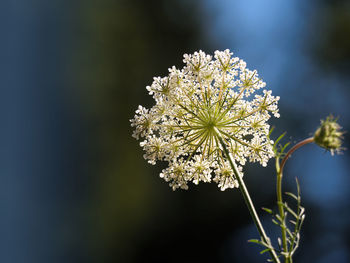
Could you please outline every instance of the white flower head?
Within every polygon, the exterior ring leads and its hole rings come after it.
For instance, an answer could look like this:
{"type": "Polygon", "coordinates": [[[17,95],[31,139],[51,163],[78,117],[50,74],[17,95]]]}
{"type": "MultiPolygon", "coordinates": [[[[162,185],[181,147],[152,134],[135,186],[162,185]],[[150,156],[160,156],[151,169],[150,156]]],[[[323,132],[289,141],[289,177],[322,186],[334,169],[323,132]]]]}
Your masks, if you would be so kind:
{"type": "MultiPolygon", "coordinates": [[[[215,176],[213,180],[217,183],[222,192],[228,188],[234,188],[239,186],[239,185],[238,181],[234,177],[232,169],[228,161],[224,161],[221,165],[219,165],[215,171],[215,176]]],[[[240,175],[244,175],[241,173],[242,169],[239,165],[238,170],[240,171],[240,175]]]]}
{"type": "Polygon", "coordinates": [[[156,77],[151,85],[146,88],[155,100],[156,104],[150,109],[139,106],[135,116],[131,121],[131,125],[135,128],[133,135],[136,139],[145,138],[140,144],[145,151],[144,157],[150,164],[155,164],[157,160],[167,161],[169,166],[159,175],[166,180],[174,190],[178,188],[187,189],[190,181],[197,185],[200,181],[210,183],[212,178],[222,190],[239,186],[235,178],[222,150],[220,139],[226,144],[227,148],[241,169],[247,161],[261,163],[264,167],[273,155],[272,146],[273,142],[268,137],[270,127],[267,122],[271,116],[279,117],[277,104],[279,97],[272,96],[270,90],[264,90],[259,94],[254,94],[259,90],[265,88],[266,84],[260,79],[256,70],[251,71],[246,67],[246,63],[232,54],[229,50],[215,51],[214,58],[200,51],[190,55],[184,54],[184,68],[180,70],[174,67],[170,68],[168,77],[156,77]]]}

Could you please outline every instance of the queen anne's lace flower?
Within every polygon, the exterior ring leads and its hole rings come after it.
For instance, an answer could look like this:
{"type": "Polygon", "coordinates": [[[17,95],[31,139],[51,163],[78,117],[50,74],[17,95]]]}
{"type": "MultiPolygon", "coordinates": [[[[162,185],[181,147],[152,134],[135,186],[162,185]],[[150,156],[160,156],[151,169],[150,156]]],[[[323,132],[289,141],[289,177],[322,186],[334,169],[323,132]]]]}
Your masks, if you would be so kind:
{"type": "Polygon", "coordinates": [[[181,71],[173,67],[169,69],[169,75],[163,78],[157,77],[147,89],[156,101],[156,105],[149,109],[139,106],[135,116],[131,121],[131,125],[135,128],[133,135],[136,139],[145,138],[140,144],[145,151],[144,157],[149,163],[154,164],[159,160],[168,162],[169,166],[159,175],[166,180],[174,190],[178,188],[187,189],[187,184],[190,180],[197,185],[200,181],[210,182],[212,177],[222,190],[239,186],[233,175],[232,170],[223,153],[219,138],[222,138],[238,165],[244,165],[247,161],[260,162],[264,167],[273,155],[272,142],[268,135],[270,127],[267,122],[271,115],[279,117],[277,104],[279,97],[271,96],[271,91],[263,90],[261,95],[252,96],[257,90],[264,88],[266,84],[259,78],[256,70],[252,71],[246,68],[246,63],[238,58],[233,56],[229,50],[215,52],[214,59],[202,51],[196,52],[192,55],[184,55],[184,67],[181,71]]]}

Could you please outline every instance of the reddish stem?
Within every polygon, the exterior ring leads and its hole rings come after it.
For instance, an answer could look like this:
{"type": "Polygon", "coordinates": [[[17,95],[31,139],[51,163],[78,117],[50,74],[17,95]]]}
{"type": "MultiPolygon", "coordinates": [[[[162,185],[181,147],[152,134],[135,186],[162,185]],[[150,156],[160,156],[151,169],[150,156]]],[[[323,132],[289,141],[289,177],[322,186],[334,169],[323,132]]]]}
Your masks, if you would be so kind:
{"type": "Polygon", "coordinates": [[[313,137],[310,137],[298,143],[291,148],[287,153],[281,162],[280,168],[280,172],[281,174],[283,173],[283,169],[285,165],[286,162],[293,152],[299,148],[309,143],[315,142],[314,141],[313,137]]]}

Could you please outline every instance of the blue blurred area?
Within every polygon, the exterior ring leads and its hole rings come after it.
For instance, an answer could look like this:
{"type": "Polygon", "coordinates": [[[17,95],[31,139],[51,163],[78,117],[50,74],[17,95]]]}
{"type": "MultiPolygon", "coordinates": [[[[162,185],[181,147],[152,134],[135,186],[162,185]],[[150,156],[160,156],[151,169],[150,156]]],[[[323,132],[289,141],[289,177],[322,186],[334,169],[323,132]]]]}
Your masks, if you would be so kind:
{"type": "MultiPolygon", "coordinates": [[[[167,68],[173,65],[181,66],[182,54],[201,49],[207,52],[228,48],[247,62],[249,68],[256,69],[275,95],[281,96],[280,105],[281,118],[273,121],[278,134],[288,130],[288,138],[294,143],[312,134],[321,119],[333,112],[346,131],[350,129],[349,98],[349,63],[350,7],[346,1],[248,1],[210,0],[202,1],[82,1],[5,0],[0,3],[0,25],[2,40],[0,44],[1,99],[0,200],[1,208],[0,261],[5,263],[36,262],[200,262],[262,262],[258,250],[245,242],[257,235],[239,193],[235,191],[221,193],[212,185],[193,187],[187,192],[172,192],[158,177],[160,167],[149,167],[142,157],[142,152],[131,136],[129,121],[138,104],[149,105],[151,101],[145,89],[154,76],[167,74],[167,68]]],[[[349,153],[332,157],[314,145],[309,145],[292,156],[286,167],[285,189],[295,191],[294,177],[298,177],[302,186],[302,196],[307,216],[297,262],[350,262],[350,226],[349,153]]],[[[247,168],[247,181],[257,206],[274,206],[274,182],[273,167],[266,169],[253,166],[247,168]]],[[[263,219],[271,235],[277,234],[267,217],[263,219]]],[[[350,148],[346,134],[345,147],[350,148]]]]}
{"type": "Polygon", "coordinates": [[[66,94],[67,79],[65,70],[69,48],[69,19],[71,15],[67,10],[68,3],[57,1],[2,1],[1,6],[2,37],[1,46],[2,59],[1,64],[1,114],[2,118],[0,159],[1,165],[1,215],[0,262],[63,262],[68,258],[71,263],[78,254],[67,247],[67,242],[78,228],[74,220],[80,220],[76,217],[71,217],[67,221],[67,214],[76,212],[71,205],[84,195],[84,182],[88,179],[80,177],[83,155],[80,133],[82,120],[66,94]]]}

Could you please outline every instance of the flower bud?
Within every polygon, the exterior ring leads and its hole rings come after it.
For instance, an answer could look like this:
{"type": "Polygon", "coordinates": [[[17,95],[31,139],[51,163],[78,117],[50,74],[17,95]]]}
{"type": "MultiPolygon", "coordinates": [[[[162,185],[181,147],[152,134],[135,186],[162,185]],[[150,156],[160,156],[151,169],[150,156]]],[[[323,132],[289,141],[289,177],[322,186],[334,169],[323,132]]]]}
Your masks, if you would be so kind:
{"type": "Polygon", "coordinates": [[[336,119],[331,115],[326,118],[326,120],[321,120],[321,125],[316,131],[314,135],[314,142],[323,148],[330,151],[333,156],[334,152],[338,153],[342,150],[341,143],[342,145],[343,132],[339,130],[341,130],[341,126],[337,123],[337,119],[336,119]]]}

